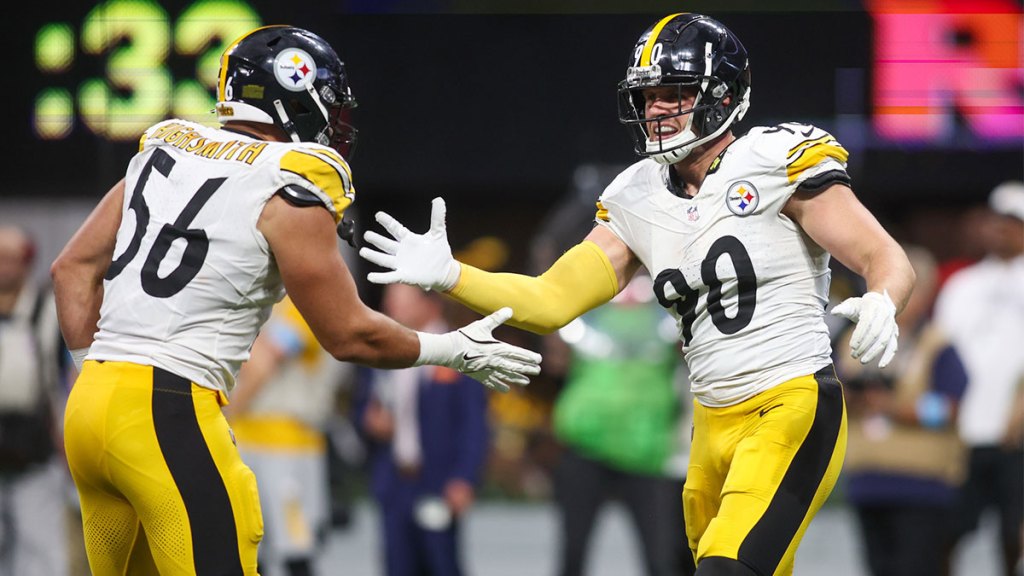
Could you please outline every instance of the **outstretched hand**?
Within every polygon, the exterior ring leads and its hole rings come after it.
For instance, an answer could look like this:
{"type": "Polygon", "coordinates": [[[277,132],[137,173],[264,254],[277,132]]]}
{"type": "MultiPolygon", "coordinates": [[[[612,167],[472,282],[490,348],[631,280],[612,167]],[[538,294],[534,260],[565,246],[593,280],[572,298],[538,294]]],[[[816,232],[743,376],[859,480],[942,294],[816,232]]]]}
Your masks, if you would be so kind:
{"type": "Polygon", "coordinates": [[[506,307],[455,331],[440,335],[419,333],[421,348],[418,364],[435,364],[453,368],[479,381],[488,387],[500,392],[507,392],[511,385],[524,386],[529,383],[529,377],[540,373],[541,354],[497,340],[492,335],[493,330],[512,317],[512,309],[506,307]]]}
{"type": "Polygon", "coordinates": [[[424,234],[415,234],[386,212],[378,212],[374,218],[392,238],[387,237],[372,231],[365,232],[364,240],[378,250],[364,247],[359,250],[360,257],[389,270],[384,272],[371,272],[366,276],[369,281],[378,284],[402,283],[418,286],[426,290],[448,291],[458,282],[461,269],[459,263],[454,260],[447,237],[445,220],[446,206],[443,198],[434,198],[431,204],[431,222],[429,230],[424,234]]]}

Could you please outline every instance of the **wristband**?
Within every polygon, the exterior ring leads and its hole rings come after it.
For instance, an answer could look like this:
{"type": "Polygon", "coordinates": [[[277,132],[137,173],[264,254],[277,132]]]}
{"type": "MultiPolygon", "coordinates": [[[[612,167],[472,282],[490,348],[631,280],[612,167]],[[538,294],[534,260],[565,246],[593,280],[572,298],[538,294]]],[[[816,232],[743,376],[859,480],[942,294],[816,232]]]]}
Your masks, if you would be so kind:
{"type": "Polygon", "coordinates": [[[458,261],[452,260],[449,263],[449,268],[441,282],[434,288],[440,292],[447,292],[456,286],[461,276],[461,265],[458,261]]]}
{"type": "Polygon", "coordinates": [[[77,371],[81,373],[84,361],[90,350],[87,346],[86,348],[82,348],[73,350],[69,350],[73,363],[77,371]]]}
{"type": "Polygon", "coordinates": [[[416,332],[420,343],[420,354],[412,366],[433,365],[438,365],[452,367],[453,346],[449,334],[434,334],[422,332],[416,332]]]}

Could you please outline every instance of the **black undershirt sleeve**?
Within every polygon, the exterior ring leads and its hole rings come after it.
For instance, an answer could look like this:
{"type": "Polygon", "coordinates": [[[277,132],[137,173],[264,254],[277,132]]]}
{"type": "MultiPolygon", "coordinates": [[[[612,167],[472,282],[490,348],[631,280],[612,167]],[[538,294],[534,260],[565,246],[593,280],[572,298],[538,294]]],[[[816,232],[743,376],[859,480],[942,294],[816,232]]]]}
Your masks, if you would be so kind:
{"type": "Polygon", "coordinates": [[[286,185],[275,193],[291,204],[297,207],[319,206],[323,206],[323,201],[313,193],[299,186],[293,185],[286,185]]]}
{"type": "Polygon", "coordinates": [[[849,175],[843,170],[831,170],[807,179],[798,188],[798,192],[811,196],[815,195],[825,190],[834,184],[841,184],[846,186],[852,188],[852,181],[849,175]]]}
{"type": "MultiPolygon", "coordinates": [[[[325,207],[321,199],[311,192],[299,186],[291,185],[286,185],[275,193],[292,205],[298,207],[309,207],[316,206],[325,207]]],[[[338,236],[352,247],[357,248],[361,246],[355,227],[355,223],[351,218],[345,217],[338,224],[336,229],[338,236]]]]}

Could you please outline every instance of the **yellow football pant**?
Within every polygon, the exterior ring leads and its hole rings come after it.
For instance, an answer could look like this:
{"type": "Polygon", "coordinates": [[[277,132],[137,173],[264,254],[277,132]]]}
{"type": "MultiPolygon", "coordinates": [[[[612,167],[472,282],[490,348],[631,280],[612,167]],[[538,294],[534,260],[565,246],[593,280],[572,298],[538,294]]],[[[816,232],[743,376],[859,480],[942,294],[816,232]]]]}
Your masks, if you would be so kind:
{"type": "Polygon", "coordinates": [[[796,549],[808,525],[836,484],[845,453],[847,433],[846,415],[842,389],[831,365],[816,374],[795,378],[735,405],[719,408],[704,407],[695,401],[693,440],[683,500],[688,541],[697,563],[708,557],[722,557],[737,560],[759,574],[783,576],[792,574],[796,549]]]}
{"type": "Polygon", "coordinates": [[[257,547],[264,533],[255,477],[240,458],[220,408],[217,393],[158,368],[129,363],[87,361],[69,397],[65,417],[65,439],[67,459],[80,496],[87,553],[93,576],[151,575],[174,576],[256,576],[257,547]]]}

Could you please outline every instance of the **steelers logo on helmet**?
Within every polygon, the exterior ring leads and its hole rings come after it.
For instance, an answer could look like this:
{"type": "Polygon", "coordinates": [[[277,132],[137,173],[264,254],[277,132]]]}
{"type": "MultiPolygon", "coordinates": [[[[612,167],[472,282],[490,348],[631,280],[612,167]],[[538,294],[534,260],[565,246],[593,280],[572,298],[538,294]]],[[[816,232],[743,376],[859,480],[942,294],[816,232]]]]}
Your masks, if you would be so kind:
{"type": "Polygon", "coordinates": [[[317,77],[317,68],[314,59],[306,52],[298,48],[287,48],[277,55],[274,62],[274,73],[279,84],[289,91],[304,91],[317,77]]]}
{"type": "Polygon", "coordinates": [[[726,195],[726,204],[729,210],[736,215],[741,217],[750,215],[755,211],[759,203],[759,193],[754,185],[746,181],[737,181],[730,186],[726,195]]]}

